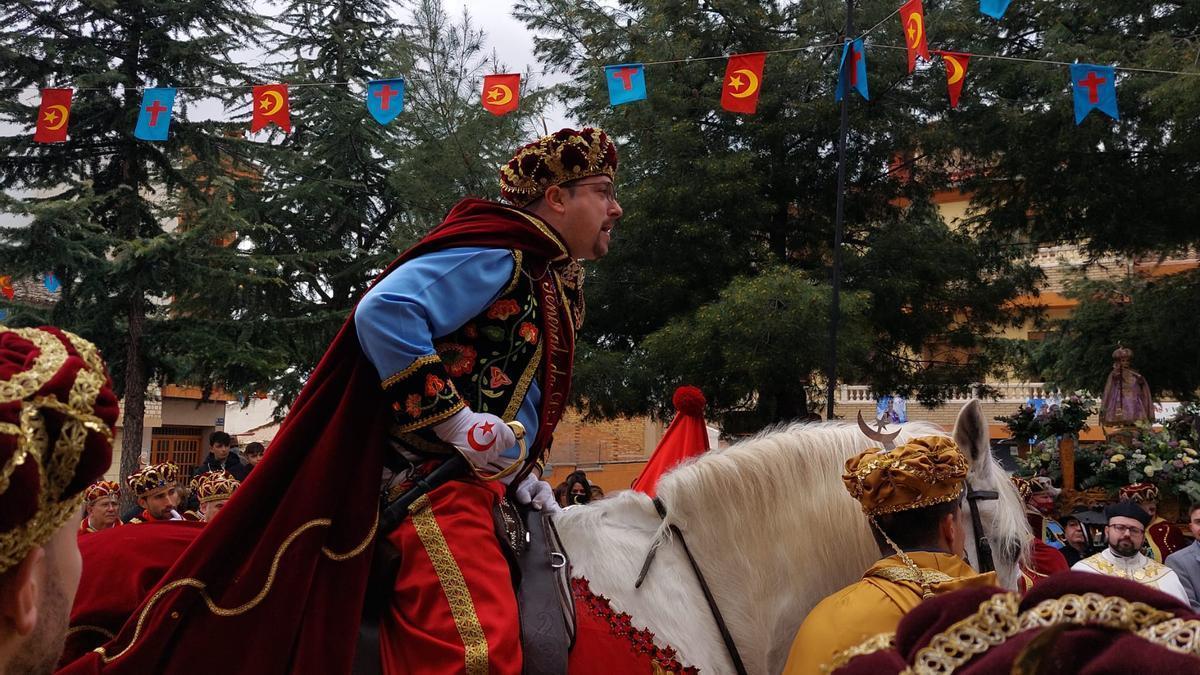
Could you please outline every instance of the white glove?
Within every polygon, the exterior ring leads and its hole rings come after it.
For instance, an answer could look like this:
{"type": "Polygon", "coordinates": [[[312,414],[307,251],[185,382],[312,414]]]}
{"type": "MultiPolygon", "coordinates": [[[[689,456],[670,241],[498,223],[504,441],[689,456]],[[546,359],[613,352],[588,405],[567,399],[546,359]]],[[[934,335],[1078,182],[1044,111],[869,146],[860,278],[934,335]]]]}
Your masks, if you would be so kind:
{"type": "Polygon", "coordinates": [[[531,504],[535,510],[551,513],[556,513],[562,510],[555,499],[551,486],[546,482],[530,474],[518,485],[514,493],[515,498],[519,504],[531,504]]]}
{"type": "Polygon", "coordinates": [[[465,455],[476,467],[485,468],[498,457],[500,453],[516,444],[516,437],[511,428],[497,416],[486,413],[476,413],[467,408],[463,408],[448,419],[433,426],[434,433],[442,440],[463,450],[465,455]]]}

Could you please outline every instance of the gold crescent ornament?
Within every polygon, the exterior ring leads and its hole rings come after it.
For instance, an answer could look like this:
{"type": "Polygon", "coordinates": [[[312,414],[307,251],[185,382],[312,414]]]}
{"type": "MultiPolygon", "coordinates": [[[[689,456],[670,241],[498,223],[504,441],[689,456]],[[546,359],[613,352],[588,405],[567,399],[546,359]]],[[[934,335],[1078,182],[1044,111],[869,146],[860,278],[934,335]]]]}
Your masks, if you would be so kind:
{"type": "Polygon", "coordinates": [[[731,96],[739,99],[746,98],[754,94],[759,89],[759,80],[753,71],[746,69],[740,69],[734,72],[734,75],[744,74],[748,78],[749,83],[745,90],[741,92],[730,91],[731,96]]]}
{"type": "Polygon", "coordinates": [[[62,105],[52,105],[47,107],[47,113],[46,120],[50,119],[48,113],[52,111],[58,111],[60,115],[60,120],[55,124],[46,126],[45,129],[51,131],[56,131],[62,128],[67,122],[69,112],[66,107],[62,105]]]}
{"type": "Polygon", "coordinates": [[[489,105],[498,106],[502,106],[511,102],[513,98],[513,94],[511,89],[505,85],[497,84],[492,87],[488,92],[489,96],[489,105]],[[495,97],[500,92],[500,98],[495,97]]]}
{"type": "Polygon", "coordinates": [[[283,97],[278,91],[270,90],[262,94],[260,100],[263,104],[267,104],[269,100],[274,105],[263,105],[261,113],[266,116],[270,116],[279,112],[283,106],[283,97]]]}
{"type": "Polygon", "coordinates": [[[923,22],[921,14],[915,12],[909,15],[908,23],[908,27],[911,32],[912,39],[909,42],[909,48],[916,48],[920,43],[923,33],[923,22]]]}
{"type": "Polygon", "coordinates": [[[948,79],[948,84],[955,84],[962,80],[965,74],[965,69],[956,57],[949,55],[943,55],[943,57],[950,66],[952,72],[951,73],[948,79]]]}

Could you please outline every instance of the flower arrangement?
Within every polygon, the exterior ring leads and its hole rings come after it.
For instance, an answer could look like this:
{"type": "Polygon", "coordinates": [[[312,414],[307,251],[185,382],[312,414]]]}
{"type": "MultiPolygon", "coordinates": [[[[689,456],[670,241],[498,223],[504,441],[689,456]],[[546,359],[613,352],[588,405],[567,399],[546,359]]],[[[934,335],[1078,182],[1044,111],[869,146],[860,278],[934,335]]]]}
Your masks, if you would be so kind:
{"type": "Polygon", "coordinates": [[[1077,456],[1077,462],[1087,465],[1092,475],[1081,482],[1083,487],[1103,487],[1113,492],[1121,486],[1144,481],[1157,485],[1164,495],[1185,493],[1195,501],[1200,501],[1200,453],[1189,439],[1176,439],[1166,431],[1156,431],[1147,423],[1140,423],[1132,440],[1125,444],[1112,442],[1081,449],[1077,456]]]}
{"type": "Polygon", "coordinates": [[[1022,404],[1013,415],[996,417],[997,420],[1005,423],[1013,438],[1038,440],[1064,436],[1076,436],[1081,431],[1088,428],[1087,419],[1096,412],[1096,401],[1084,392],[1075,392],[1056,404],[1045,405],[1036,414],[1033,405],[1022,404]]]}
{"type": "Polygon", "coordinates": [[[1024,457],[1017,456],[1014,449],[1014,458],[1018,468],[1018,475],[1027,478],[1042,476],[1048,477],[1056,484],[1061,484],[1062,472],[1059,452],[1053,441],[1043,440],[1032,445],[1024,457]]]}

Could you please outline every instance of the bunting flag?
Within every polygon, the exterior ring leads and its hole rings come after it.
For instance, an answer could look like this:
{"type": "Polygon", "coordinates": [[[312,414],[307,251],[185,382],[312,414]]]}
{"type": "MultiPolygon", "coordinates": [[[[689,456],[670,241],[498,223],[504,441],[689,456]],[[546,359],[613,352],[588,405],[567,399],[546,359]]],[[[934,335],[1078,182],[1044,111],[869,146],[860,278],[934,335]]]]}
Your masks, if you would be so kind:
{"type": "Polygon", "coordinates": [[[865,49],[862,37],[845,43],[839,67],[839,72],[836,93],[836,100],[841,101],[846,92],[846,78],[849,77],[849,86],[857,90],[864,99],[869,100],[866,70],[866,60],[865,49]]]}
{"type": "Polygon", "coordinates": [[[721,105],[725,110],[736,113],[751,114],[755,112],[762,83],[766,52],[732,55],[728,61],[722,87],[721,105]]]}
{"type": "Polygon", "coordinates": [[[484,108],[494,115],[501,116],[517,109],[519,104],[520,88],[520,74],[495,74],[485,76],[483,84],[483,94],[482,103],[484,108]]]}
{"type": "Polygon", "coordinates": [[[1070,68],[1074,97],[1075,120],[1077,125],[1094,109],[1098,109],[1115,120],[1119,120],[1115,88],[1115,71],[1113,67],[1088,64],[1072,64],[1070,68]]]}
{"type": "Polygon", "coordinates": [[[366,91],[366,107],[375,120],[382,125],[386,125],[392,121],[403,111],[405,84],[403,78],[394,78],[390,79],[374,80],[369,82],[366,91]]]}
{"type": "Polygon", "coordinates": [[[647,92],[644,68],[643,64],[622,64],[605,66],[605,76],[611,105],[615,106],[647,99],[647,92]]]}
{"type": "Polygon", "coordinates": [[[938,55],[942,57],[946,71],[948,94],[951,108],[958,107],[959,98],[964,82],[969,60],[969,54],[944,51],[936,51],[938,55]]]}
{"type": "Polygon", "coordinates": [[[45,143],[63,142],[67,139],[68,123],[72,97],[72,89],[43,89],[35,127],[34,142],[45,143]]]}
{"type": "Polygon", "coordinates": [[[144,90],[142,102],[134,133],[135,138],[150,141],[167,141],[169,127],[176,90],[172,88],[152,88],[144,90]]]}
{"type": "Polygon", "coordinates": [[[12,285],[12,279],[11,275],[2,275],[0,278],[0,293],[9,300],[13,300],[15,295],[15,291],[12,285]]]}
{"type": "Polygon", "coordinates": [[[928,63],[931,59],[926,36],[922,0],[909,0],[900,8],[900,16],[905,35],[908,61],[908,74],[914,73],[916,59],[919,54],[928,63]]]}
{"type": "Polygon", "coordinates": [[[51,273],[46,273],[43,277],[43,284],[48,291],[55,294],[61,286],[61,282],[57,278],[55,274],[51,273]]]}
{"type": "Polygon", "coordinates": [[[288,91],[288,85],[284,83],[254,86],[252,98],[253,113],[251,127],[251,132],[256,132],[264,128],[269,124],[274,124],[287,132],[291,131],[288,91]]]}
{"type": "Polygon", "coordinates": [[[1009,5],[1012,0],[980,0],[980,9],[983,14],[996,19],[1002,18],[1009,5]]]}

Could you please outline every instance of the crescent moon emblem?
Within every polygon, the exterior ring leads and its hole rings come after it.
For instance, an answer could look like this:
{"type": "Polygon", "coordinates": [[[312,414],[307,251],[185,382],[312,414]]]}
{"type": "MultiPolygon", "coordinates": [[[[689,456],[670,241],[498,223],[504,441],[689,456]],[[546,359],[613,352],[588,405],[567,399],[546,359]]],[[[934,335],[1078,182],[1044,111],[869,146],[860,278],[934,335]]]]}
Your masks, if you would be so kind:
{"type": "Polygon", "coordinates": [[[745,90],[741,92],[737,92],[729,91],[732,97],[741,99],[746,98],[754,94],[759,89],[759,80],[753,71],[746,69],[739,69],[733,74],[743,74],[749,79],[749,83],[745,90]]]}
{"type": "Polygon", "coordinates": [[[52,105],[47,108],[47,112],[54,111],[58,111],[60,116],[58,123],[51,126],[49,125],[45,127],[48,130],[55,131],[60,129],[67,123],[68,115],[68,111],[66,107],[62,105],[52,105]]]}
{"type": "Polygon", "coordinates": [[[915,12],[909,15],[908,23],[908,27],[911,33],[906,34],[912,38],[909,41],[909,46],[914,48],[919,45],[923,35],[923,22],[921,14],[915,12]]]}
{"type": "Polygon", "coordinates": [[[955,84],[963,79],[965,74],[965,70],[963,66],[956,57],[949,55],[943,55],[943,57],[951,70],[951,71],[948,77],[948,84],[955,84]]]}
{"type": "Polygon", "coordinates": [[[281,95],[278,91],[271,90],[263,93],[260,100],[264,102],[273,102],[263,108],[262,114],[268,116],[273,115],[279,112],[283,105],[283,99],[281,95]]]}
{"type": "Polygon", "coordinates": [[[475,437],[475,431],[478,426],[478,422],[468,430],[467,439],[468,443],[472,449],[478,452],[484,452],[491,448],[495,441],[495,436],[485,444],[479,442],[475,437]]]}
{"type": "Polygon", "coordinates": [[[496,106],[502,106],[507,104],[512,101],[513,93],[511,89],[505,85],[498,85],[493,86],[488,92],[490,98],[494,99],[487,102],[491,105],[496,106]],[[499,94],[499,98],[495,97],[499,94]]]}

